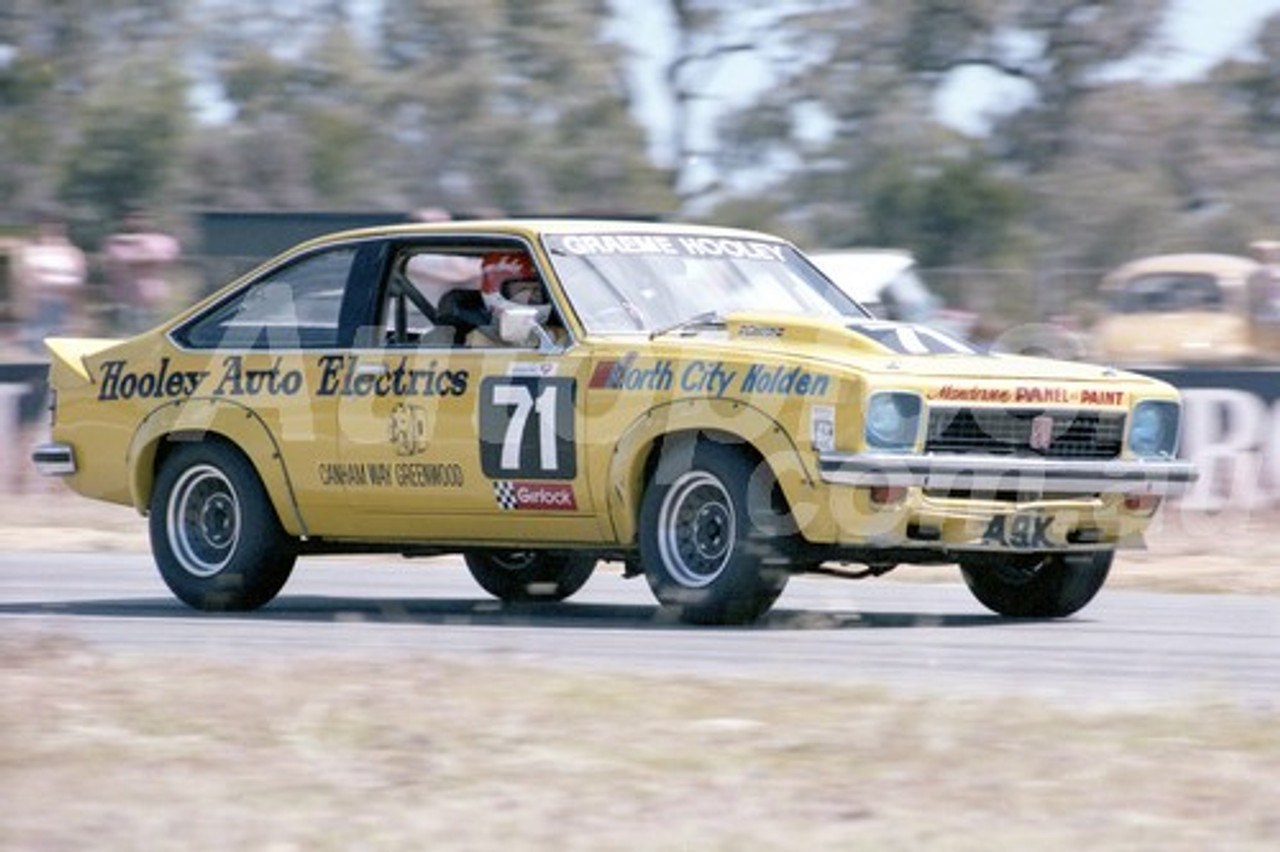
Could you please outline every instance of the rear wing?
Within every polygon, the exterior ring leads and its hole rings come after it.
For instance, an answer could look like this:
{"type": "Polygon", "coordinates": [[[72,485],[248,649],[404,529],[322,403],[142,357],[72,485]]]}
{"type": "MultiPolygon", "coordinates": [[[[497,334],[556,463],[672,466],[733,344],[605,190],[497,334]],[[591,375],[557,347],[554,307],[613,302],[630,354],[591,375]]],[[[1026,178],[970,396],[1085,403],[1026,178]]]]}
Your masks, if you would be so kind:
{"type": "Polygon", "coordinates": [[[50,368],[51,378],[69,371],[84,381],[92,381],[87,362],[88,358],[113,347],[123,341],[117,339],[95,338],[46,338],[44,342],[52,357],[50,368]]]}

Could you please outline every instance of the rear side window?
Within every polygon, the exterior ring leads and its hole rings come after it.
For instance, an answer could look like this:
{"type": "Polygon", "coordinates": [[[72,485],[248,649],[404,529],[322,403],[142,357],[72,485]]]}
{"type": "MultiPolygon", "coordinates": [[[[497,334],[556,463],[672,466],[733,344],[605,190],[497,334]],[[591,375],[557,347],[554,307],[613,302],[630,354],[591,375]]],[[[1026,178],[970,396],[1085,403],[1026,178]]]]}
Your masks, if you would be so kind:
{"type": "Polygon", "coordinates": [[[268,274],[184,328],[178,336],[186,346],[199,349],[261,349],[330,348],[337,346],[343,298],[356,252],[354,248],[341,248],[306,257],[268,274]]]}

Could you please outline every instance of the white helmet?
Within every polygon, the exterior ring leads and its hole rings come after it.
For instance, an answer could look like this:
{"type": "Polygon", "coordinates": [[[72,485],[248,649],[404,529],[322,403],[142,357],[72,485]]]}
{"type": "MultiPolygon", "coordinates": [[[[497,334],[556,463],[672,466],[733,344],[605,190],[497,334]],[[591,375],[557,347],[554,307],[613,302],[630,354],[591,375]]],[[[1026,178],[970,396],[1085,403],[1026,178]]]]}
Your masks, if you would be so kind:
{"type": "Polygon", "coordinates": [[[543,324],[550,318],[551,306],[547,304],[545,290],[530,257],[526,253],[515,251],[486,253],[481,263],[481,291],[484,302],[496,319],[502,311],[510,307],[534,307],[538,309],[538,321],[543,324]]]}

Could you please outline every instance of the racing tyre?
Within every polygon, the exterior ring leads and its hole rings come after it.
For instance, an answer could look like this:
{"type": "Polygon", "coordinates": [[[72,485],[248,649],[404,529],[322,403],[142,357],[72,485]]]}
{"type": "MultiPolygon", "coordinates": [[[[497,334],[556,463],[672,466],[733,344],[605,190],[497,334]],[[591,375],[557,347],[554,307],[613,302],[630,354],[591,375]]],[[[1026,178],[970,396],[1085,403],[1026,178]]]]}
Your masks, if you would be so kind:
{"type": "Polygon", "coordinates": [[[297,556],[251,463],[235,449],[218,443],[192,443],[178,446],[164,463],[157,478],[150,505],[149,528],[152,551],[163,580],[179,599],[196,609],[208,611],[242,611],[256,609],[272,600],[288,579],[297,556]]]}
{"type": "Polygon", "coordinates": [[[767,468],[731,446],[702,441],[691,445],[664,448],[662,458],[642,498],[639,521],[640,556],[645,575],[656,598],[688,623],[714,625],[751,623],[768,611],[785,587],[790,573],[780,553],[781,536],[774,522],[781,518],[774,493],[775,483],[767,468]]]}
{"type": "Polygon", "coordinates": [[[1081,554],[1053,554],[1022,557],[988,557],[962,561],[961,570],[966,585],[979,602],[998,614],[1011,617],[1042,618],[1059,618],[1075,613],[1091,601],[1106,582],[1114,555],[1112,551],[1081,554]]]}
{"type": "Polygon", "coordinates": [[[504,602],[550,602],[564,600],[582,588],[594,571],[596,559],[582,554],[531,550],[527,551],[479,551],[465,553],[464,558],[472,576],[485,591],[504,602]]]}

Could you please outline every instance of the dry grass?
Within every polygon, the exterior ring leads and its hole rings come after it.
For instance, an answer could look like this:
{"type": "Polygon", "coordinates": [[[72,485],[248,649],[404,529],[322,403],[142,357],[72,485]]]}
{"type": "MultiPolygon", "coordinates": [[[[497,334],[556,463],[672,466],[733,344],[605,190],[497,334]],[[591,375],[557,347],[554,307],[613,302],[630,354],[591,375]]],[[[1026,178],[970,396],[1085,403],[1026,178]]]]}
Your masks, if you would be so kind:
{"type": "Polygon", "coordinates": [[[1148,536],[1148,550],[1121,552],[1108,584],[1109,588],[1142,588],[1154,590],[1203,593],[1280,594],[1280,510],[1218,514],[1185,512],[1174,504],[1159,514],[1148,536]]]}
{"type": "Polygon", "coordinates": [[[257,664],[252,670],[201,661],[104,658],[61,640],[0,641],[0,849],[221,850],[475,849],[568,850],[932,849],[1271,850],[1280,840],[1276,769],[1280,764],[1280,726],[1276,717],[1218,705],[1174,710],[1079,712],[1027,702],[939,701],[847,687],[582,675],[423,660],[391,662],[315,660],[257,664]]]}
{"type": "MultiPolygon", "coordinates": [[[[1078,710],[1026,700],[941,700],[856,687],[717,679],[602,676],[443,660],[294,659],[243,666],[166,656],[110,656],[62,638],[0,638],[0,850],[417,850],[592,850],[913,849],[1268,850],[1280,847],[1278,714],[1229,705],[1078,710]]],[[[1122,554],[1113,577],[1117,587],[1280,593],[1280,552],[1267,531],[1275,517],[1205,519],[1168,514],[1155,529],[1149,552],[1122,554]]],[[[48,490],[0,500],[0,549],[146,551],[145,522],[131,511],[48,490]]],[[[893,577],[932,579],[930,570],[904,569],[893,577]]]]}

